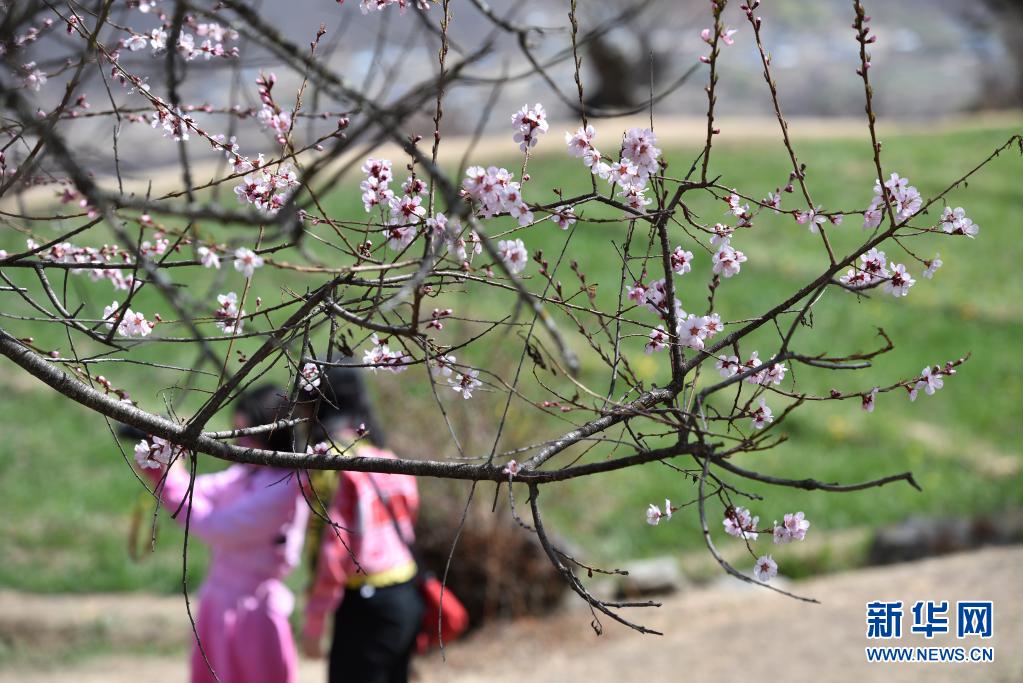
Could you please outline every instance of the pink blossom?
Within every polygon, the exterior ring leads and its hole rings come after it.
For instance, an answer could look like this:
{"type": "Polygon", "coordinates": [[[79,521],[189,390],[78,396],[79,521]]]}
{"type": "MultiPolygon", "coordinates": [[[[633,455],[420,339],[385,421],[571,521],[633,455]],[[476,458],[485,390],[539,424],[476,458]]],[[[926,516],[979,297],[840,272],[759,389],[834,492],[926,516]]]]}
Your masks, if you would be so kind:
{"type": "Polygon", "coordinates": [[[303,365],[300,373],[299,382],[300,390],[308,392],[312,392],[320,385],[321,379],[321,373],[319,367],[314,363],[309,362],[303,365]]]}
{"type": "Polygon", "coordinates": [[[729,507],[725,512],[725,516],[723,520],[723,524],[725,532],[738,538],[753,541],[757,539],[759,533],[755,530],[760,518],[752,516],[749,510],[743,507],[729,507]]]}
{"type": "Polygon", "coordinates": [[[364,351],[363,362],[372,371],[383,370],[394,373],[399,373],[408,369],[408,364],[412,359],[402,351],[392,351],[388,344],[381,342],[377,334],[372,334],[371,339],[372,347],[364,351]]]}
{"type": "Polygon", "coordinates": [[[923,389],[927,395],[932,395],[939,389],[943,387],[942,373],[928,366],[922,370],[920,380],[915,384],[911,393],[911,400],[915,400],[918,390],[923,389]]]}
{"type": "Polygon", "coordinates": [[[718,357],[715,366],[723,377],[730,377],[736,375],[740,370],[739,358],[735,355],[718,357]]]}
{"type": "Polygon", "coordinates": [[[516,274],[524,270],[528,260],[528,253],[522,240],[516,239],[514,240],[501,240],[498,245],[499,254],[511,273],[516,274]]]}
{"type": "Polygon", "coordinates": [[[660,508],[656,505],[651,503],[648,507],[646,513],[646,519],[647,523],[654,526],[658,525],[663,520],[670,520],[671,514],[670,501],[666,500],[667,508],[667,512],[662,512],[660,508]]]}
{"type": "MultiPolygon", "coordinates": [[[[581,127],[573,134],[565,133],[565,141],[570,155],[577,158],[583,158],[589,152],[595,151],[593,145],[593,141],[596,135],[595,128],[591,125],[587,125],[585,128],[581,127]]],[[[590,162],[586,166],[593,166],[590,162]]]]}
{"type": "Polygon", "coordinates": [[[754,567],[754,575],[757,580],[766,583],[776,576],[778,568],[776,563],[770,555],[765,555],[758,558],[754,567]]]}
{"type": "Polygon", "coordinates": [[[751,414],[752,418],[751,426],[757,429],[762,429],[774,420],[773,414],[771,410],[766,404],[765,399],[761,398],[759,400],[759,407],[751,414]]]}
{"type": "Polygon", "coordinates": [[[972,238],[976,236],[979,231],[979,226],[974,223],[970,218],[966,216],[965,211],[962,207],[955,208],[945,207],[941,220],[941,226],[944,231],[949,234],[962,235],[972,238]]]}
{"type": "Polygon", "coordinates": [[[122,317],[120,313],[120,304],[116,300],[110,305],[105,307],[102,316],[108,328],[113,326],[120,315],[120,322],[117,326],[117,333],[124,337],[144,337],[149,335],[152,331],[154,324],[146,320],[142,313],[133,311],[129,308],[125,309],[122,317]]]}
{"type": "Polygon", "coordinates": [[[923,262],[926,267],[922,274],[926,279],[932,279],[935,271],[943,265],[943,262],[940,258],[940,254],[937,254],[933,259],[923,262]]]}
{"type": "Polygon", "coordinates": [[[827,221],[827,217],[819,212],[820,208],[819,206],[815,209],[812,208],[806,211],[799,213],[796,218],[797,222],[801,224],[808,224],[811,233],[816,234],[821,226],[827,221]]]}
{"type": "Polygon", "coordinates": [[[549,127],[545,111],[542,104],[538,103],[531,109],[526,105],[512,116],[512,121],[515,128],[514,141],[520,143],[520,149],[524,152],[536,145],[540,134],[548,132],[549,127]]]}
{"type": "Polygon", "coordinates": [[[550,216],[551,220],[555,222],[561,230],[567,230],[571,225],[575,223],[577,218],[570,207],[563,206],[557,208],[550,216]]]}
{"type": "Polygon", "coordinates": [[[229,292],[217,296],[218,307],[214,314],[218,328],[228,335],[237,335],[242,333],[243,321],[246,314],[244,310],[239,310],[237,296],[235,292],[229,292]]]}
{"type": "Polygon", "coordinates": [[[234,266],[235,270],[242,273],[247,278],[251,278],[255,269],[264,266],[264,259],[250,249],[244,247],[240,247],[234,251],[234,266]]]}
{"type": "Polygon", "coordinates": [[[895,264],[892,268],[890,279],[885,284],[884,288],[886,292],[891,294],[896,297],[903,297],[907,295],[908,291],[916,281],[907,273],[904,264],[895,264]]]}
{"type": "Polygon", "coordinates": [[[307,445],[306,449],[306,453],[320,456],[327,455],[333,448],[329,442],[325,441],[322,441],[315,444],[307,445]]]}
{"type": "Polygon", "coordinates": [[[804,540],[807,531],[810,526],[810,522],[805,519],[804,512],[800,512],[785,514],[782,525],[775,524],[773,531],[773,539],[775,544],[804,540]]]}
{"type": "Polygon", "coordinates": [[[470,369],[463,373],[455,376],[450,382],[453,390],[462,394],[463,399],[467,400],[471,398],[475,389],[483,385],[477,378],[479,374],[478,370],[470,369]]]}
{"type": "Polygon", "coordinates": [[[706,328],[706,318],[702,316],[698,316],[690,314],[683,320],[679,320],[679,339],[681,344],[685,345],[697,350],[702,350],[704,347],[704,340],[708,335],[706,328]]]}
{"type": "Polygon", "coordinates": [[[184,450],[160,437],[152,436],[139,442],[134,448],[134,457],[139,467],[143,469],[158,469],[162,466],[168,465],[184,450]]]}
{"type": "Polygon", "coordinates": [[[203,266],[207,268],[219,269],[221,265],[220,258],[216,251],[206,246],[199,246],[197,249],[197,254],[203,266]]]}
{"type": "Polygon", "coordinates": [[[740,272],[742,263],[748,260],[744,253],[731,247],[729,240],[725,239],[719,245],[718,251],[712,256],[713,267],[712,269],[715,274],[720,274],[727,278],[732,277],[740,272]]]}
{"type": "Polygon", "coordinates": [[[867,412],[873,412],[875,408],[876,397],[879,390],[876,386],[868,393],[862,396],[862,409],[867,412]]]}
{"type": "Polygon", "coordinates": [[[33,61],[22,65],[22,69],[26,74],[22,81],[25,87],[33,91],[38,92],[47,81],[47,75],[41,70],[36,67],[36,62],[33,61]]]}
{"type": "Polygon", "coordinates": [[[683,275],[691,271],[691,266],[693,259],[693,253],[689,251],[683,250],[681,246],[677,246],[670,256],[670,260],[672,271],[679,275],[683,275]]]}
{"type": "Polygon", "coordinates": [[[400,198],[392,197],[389,202],[392,220],[398,224],[414,224],[419,223],[422,218],[426,213],[426,208],[422,206],[422,199],[419,195],[411,196],[405,195],[400,198]]]}
{"type": "Polygon", "coordinates": [[[657,328],[651,330],[649,334],[649,340],[645,346],[645,351],[648,355],[661,350],[667,347],[668,339],[667,333],[662,325],[658,325],[657,328]]]}

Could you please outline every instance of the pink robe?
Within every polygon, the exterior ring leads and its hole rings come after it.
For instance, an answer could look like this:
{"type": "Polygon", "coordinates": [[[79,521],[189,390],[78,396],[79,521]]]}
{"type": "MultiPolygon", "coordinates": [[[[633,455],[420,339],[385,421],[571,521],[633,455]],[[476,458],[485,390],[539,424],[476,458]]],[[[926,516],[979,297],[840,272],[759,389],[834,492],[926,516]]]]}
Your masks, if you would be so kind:
{"type": "MultiPolygon", "coordinates": [[[[189,522],[189,534],[210,546],[212,558],[208,574],[199,592],[200,602],[195,625],[207,659],[222,683],[294,683],[297,679],[297,654],[288,618],[294,606],[294,595],[281,581],[299,562],[309,510],[294,473],[274,468],[234,465],[221,472],[196,477],[189,522]]],[[[164,507],[172,514],[188,496],[189,473],[179,465],[171,469],[161,494],[164,507]]],[[[197,645],[191,657],[191,680],[195,683],[215,682],[197,645]]],[[[184,527],[188,508],[186,501],[176,519],[184,527]]],[[[159,480],[160,470],[144,471],[155,482],[159,480]]]]}

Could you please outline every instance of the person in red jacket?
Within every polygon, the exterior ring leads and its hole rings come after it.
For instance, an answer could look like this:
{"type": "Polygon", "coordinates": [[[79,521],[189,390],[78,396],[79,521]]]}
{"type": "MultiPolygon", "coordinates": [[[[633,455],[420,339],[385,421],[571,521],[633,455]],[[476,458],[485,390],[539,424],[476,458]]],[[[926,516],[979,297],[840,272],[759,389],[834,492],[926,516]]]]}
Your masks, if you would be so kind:
{"type": "MultiPolygon", "coordinates": [[[[326,616],[335,615],[329,658],[329,682],[404,683],[408,678],[410,656],[422,621],[423,603],[417,579],[418,568],[410,550],[419,503],[417,484],[413,476],[343,471],[338,474],[336,490],[327,509],[331,525],[324,524],[307,602],[302,636],[303,650],[308,656],[321,656],[326,616]]],[[[395,454],[384,447],[384,436],[375,419],[359,369],[336,366],[327,371],[320,387],[313,448],[366,457],[394,458],[395,454]]]]}

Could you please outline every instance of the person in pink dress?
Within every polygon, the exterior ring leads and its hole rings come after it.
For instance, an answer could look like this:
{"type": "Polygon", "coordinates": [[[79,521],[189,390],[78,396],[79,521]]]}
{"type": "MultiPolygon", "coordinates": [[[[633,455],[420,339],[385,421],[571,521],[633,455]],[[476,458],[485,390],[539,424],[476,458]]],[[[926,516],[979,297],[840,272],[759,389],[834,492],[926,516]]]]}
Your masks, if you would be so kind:
{"type": "MultiPolygon", "coordinates": [[[[226,683],[294,683],[297,679],[296,647],[288,619],[294,605],[294,596],[282,581],[300,560],[309,510],[296,472],[272,467],[237,464],[219,472],[197,476],[189,496],[190,475],[180,457],[169,469],[143,457],[139,460],[143,473],[152,481],[165,509],[184,527],[187,521],[189,535],[206,543],[211,548],[211,562],[207,576],[200,590],[196,629],[202,650],[196,643],[191,656],[191,682],[196,683],[219,681],[226,683]]],[[[288,418],[289,404],[284,391],[270,385],[242,395],[236,406],[234,424],[237,430],[288,418]]],[[[238,438],[239,445],[270,450],[294,451],[290,428],[238,438]]]]}

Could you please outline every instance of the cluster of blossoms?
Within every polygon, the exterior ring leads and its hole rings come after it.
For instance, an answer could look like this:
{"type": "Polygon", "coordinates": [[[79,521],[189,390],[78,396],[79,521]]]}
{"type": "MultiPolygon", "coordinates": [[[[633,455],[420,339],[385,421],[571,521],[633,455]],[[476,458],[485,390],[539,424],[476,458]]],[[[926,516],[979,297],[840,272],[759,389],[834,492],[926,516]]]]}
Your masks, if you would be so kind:
{"type": "MultiPolygon", "coordinates": [[[[682,309],[680,301],[676,298],[673,303],[677,322],[675,334],[680,344],[701,351],[705,346],[705,342],[723,330],[723,324],[718,314],[714,313],[704,316],[688,314],[682,309]]],[[[628,289],[628,298],[660,316],[666,323],[669,319],[666,284],[663,278],[646,285],[638,281],[628,289]]],[[[670,341],[663,325],[659,325],[650,331],[646,349],[648,354],[665,349],[670,341]]],[[[682,265],[678,269],[687,271],[692,255],[688,252],[681,252],[678,257],[682,265]]]]}
{"type": "MultiPolygon", "coordinates": [[[[908,393],[910,401],[915,401],[922,389],[928,395],[932,395],[944,386],[944,377],[953,375],[956,371],[953,363],[949,362],[943,367],[937,366],[928,366],[922,369],[921,374],[915,382],[903,384],[908,393]]],[[[861,396],[863,410],[873,413],[879,388],[875,387],[869,392],[861,396]]]]}
{"type": "MultiPolygon", "coordinates": [[[[426,183],[412,175],[402,185],[403,195],[398,198],[389,186],[393,179],[390,160],[367,158],[360,169],[366,174],[366,179],[360,183],[364,207],[368,214],[377,206],[389,208],[388,224],[386,231],[388,246],[397,251],[403,250],[415,239],[417,232],[416,226],[421,223],[426,215],[426,207],[422,205],[422,197],[427,190],[426,183]]],[[[439,231],[444,233],[448,225],[442,214],[437,214],[440,220],[439,231]]],[[[428,219],[427,223],[434,220],[434,230],[438,230],[436,219],[428,219]]]]}
{"type": "Polygon", "coordinates": [[[549,129],[546,112],[541,104],[537,103],[531,110],[526,104],[511,117],[515,132],[513,138],[519,144],[522,151],[526,152],[537,144],[540,134],[546,133],[549,129]]]}
{"type": "Polygon", "coordinates": [[[775,544],[782,544],[794,541],[803,541],[810,524],[801,510],[800,511],[795,513],[789,513],[784,515],[782,524],[775,523],[772,533],[775,544]]]}
{"type": "Polygon", "coordinates": [[[381,369],[394,373],[399,373],[405,371],[413,360],[408,354],[403,351],[391,350],[388,344],[381,341],[376,333],[371,338],[372,347],[364,352],[362,363],[374,372],[381,369]]]}
{"type": "Polygon", "coordinates": [[[679,508],[673,508],[669,499],[665,499],[663,512],[657,505],[650,503],[646,512],[646,520],[648,524],[655,526],[659,524],[662,520],[667,521],[671,520],[673,512],[679,508]]]}
{"type": "Polygon", "coordinates": [[[520,184],[511,179],[515,176],[505,168],[473,166],[467,169],[466,176],[462,186],[466,195],[480,204],[482,216],[488,218],[499,214],[506,213],[517,219],[520,226],[525,226],[533,222],[533,214],[522,197],[520,184]]]}
{"type": "Polygon", "coordinates": [[[897,173],[892,173],[889,179],[882,184],[880,180],[875,182],[873,200],[864,215],[863,229],[874,229],[882,222],[885,211],[886,200],[891,203],[893,212],[897,221],[902,222],[916,214],[922,207],[923,203],[920,193],[915,187],[908,184],[908,179],[900,177],[897,173]]]}
{"type": "MultiPolygon", "coordinates": [[[[729,47],[734,44],[734,35],[738,32],[737,29],[731,29],[723,27],[715,34],[714,28],[706,28],[700,31],[700,36],[701,40],[709,45],[713,45],[716,38],[729,47]]],[[[702,63],[710,63],[711,59],[709,55],[700,55],[699,60],[702,63]]]]}
{"type": "Polygon", "coordinates": [[[308,392],[312,392],[320,385],[321,379],[321,372],[319,367],[314,363],[309,362],[303,365],[299,374],[299,382],[300,390],[308,392]]]}
{"type": "Polygon", "coordinates": [[[631,128],[624,134],[620,159],[613,163],[606,162],[594,144],[596,133],[592,126],[588,125],[578,129],[574,134],[566,133],[565,140],[569,152],[573,157],[581,158],[592,173],[621,188],[619,194],[633,210],[641,211],[653,201],[644,195],[649,176],[656,173],[661,150],[655,146],[656,138],[651,129],[631,128]]]}
{"type": "MultiPolygon", "coordinates": [[[[745,541],[755,541],[761,532],[756,529],[760,517],[754,516],[747,508],[730,506],[725,510],[723,525],[725,532],[745,541]]],[[[781,525],[776,521],[771,530],[774,543],[781,544],[804,540],[811,523],[805,517],[804,513],[800,512],[785,514],[781,525]]],[[[777,565],[770,555],[764,555],[757,558],[754,568],[754,576],[759,581],[766,582],[777,575],[777,565]]]]}
{"type": "Polygon", "coordinates": [[[306,454],[321,455],[325,455],[331,452],[333,447],[328,441],[322,441],[315,444],[306,445],[306,454]]]}
{"type": "Polygon", "coordinates": [[[561,230],[566,230],[577,221],[577,217],[570,207],[564,206],[559,207],[551,214],[550,218],[561,230]]]}
{"type": "Polygon", "coordinates": [[[796,215],[796,221],[800,224],[806,224],[812,234],[817,234],[824,223],[829,221],[836,226],[841,224],[844,218],[842,214],[826,214],[822,212],[822,206],[816,206],[818,207],[809,209],[796,215]]]}
{"type": "MultiPolygon", "coordinates": [[[[360,0],[360,9],[363,15],[375,11],[381,11],[387,7],[395,4],[399,7],[402,14],[413,4],[412,0],[360,0]]],[[[423,11],[427,11],[430,7],[428,0],[415,0],[415,5],[418,10],[423,11]]],[[[336,0],[339,5],[343,4],[344,0],[336,0]]]]}
{"type": "Polygon", "coordinates": [[[412,175],[402,184],[403,193],[402,197],[392,196],[388,203],[390,210],[390,224],[387,230],[388,246],[392,249],[398,251],[405,249],[415,239],[417,232],[417,225],[422,221],[426,214],[426,207],[422,205],[422,197],[427,189],[425,183],[412,175]]]}
{"type": "Polygon", "coordinates": [[[230,335],[238,335],[242,333],[243,321],[246,315],[245,311],[239,309],[237,296],[235,292],[230,292],[217,296],[218,307],[214,313],[217,327],[225,334],[230,335]]]}
{"type": "Polygon", "coordinates": [[[282,109],[275,103],[271,92],[276,80],[276,74],[265,75],[261,74],[256,81],[258,93],[263,106],[257,114],[257,118],[263,127],[274,132],[277,142],[283,145],[286,141],[286,137],[292,126],[292,113],[282,109]]]}
{"type": "Polygon", "coordinates": [[[364,207],[367,213],[372,211],[375,206],[388,204],[394,196],[393,191],[389,189],[389,185],[393,178],[390,160],[367,158],[360,170],[368,176],[360,184],[364,207]]]}
{"type": "MultiPolygon", "coordinates": [[[[745,203],[740,195],[733,191],[725,200],[728,206],[725,214],[734,216],[737,220],[737,227],[751,227],[753,215],[748,203],[745,203]]],[[[727,238],[735,230],[727,226],[720,224],[716,224],[715,229],[716,235],[727,238]]],[[[712,239],[712,244],[717,244],[716,240],[712,239]]]]}
{"type": "Polygon", "coordinates": [[[736,249],[732,246],[729,238],[718,240],[717,249],[712,258],[712,269],[715,274],[724,276],[726,278],[732,277],[740,272],[742,263],[746,262],[747,258],[743,252],[736,249]]]}
{"type": "MultiPolygon", "coordinates": [[[[723,526],[726,533],[744,540],[755,541],[760,533],[756,528],[760,517],[753,515],[746,507],[730,507],[726,509],[723,521],[723,526]]],[[[803,512],[784,514],[782,525],[775,522],[771,530],[772,536],[775,544],[804,540],[807,531],[810,525],[803,512]]]]}
{"type": "Polygon", "coordinates": [[[160,437],[152,436],[140,441],[134,448],[134,457],[138,466],[143,469],[158,469],[169,464],[186,450],[180,446],[171,443],[160,437]]]}
{"type": "Polygon", "coordinates": [[[957,235],[962,235],[973,238],[979,233],[979,227],[966,215],[965,211],[961,206],[954,209],[950,207],[945,207],[941,220],[941,227],[945,233],[957,235]]]}
{"type": "Polygon", "coordinates": [[[150,126],[155,129],[162,129],[164,137],[168,137],[178,142],[183,142],[190,139],[189,130],[197,129],[193,117],[183,111],[180,107],[172,109],[158,98],[154,98],[159,104],[156,109],[150,116],[150,126]]]}
{"type": "Polygon", "coordinates": [[[753,516],[747,508],[741,507],[729,507],[725,512],[723,523],[725,532],[731,535],[744,540],[755,541],[759,535],[755,528],[759,521],[759,516],[753,516]]]}
{"type": "MultiPolygon", "coordinates": [[[[730,46],[734,44],[734,35],[738,32],[737,29],[730,29],[722,27],[718,34],[718,36],[724,44],[730,46]]],[[[701,31],[700,36],[702,40],[708,44],[713,44],[714,31],[710,28],[706,28],[701,31]]]]}
{"type": "MultiPolygon", "coordinates": [[[[41,260],[57,263],[89,265],[109,264],[117,260],[121,263],[130,264],[132,260],[129,254],[115,245],[105,245],[101,248],[77,246],[67,242],[51,245],[48,249],[37,253],[41,260]]],[[[138,288],[141,284],[128,270],[117,268],[77,268],[70,270],[72,274],[88,273],[91,280],[95,282],[105,279],[110,281],[116,291],[129,291],[138,288]]],[[[29,238],[26,242],[27,251],[36,251],[40,244],[29,238]]],[[[156,242],[166,248],[167,242],[158,238],[156,242]]],[[[143,247],[151,243],[143,242],[143,247]]]]}
{"type": "Polygon", "coordinates": [[[462,395],[463,399],[470,399],[476,389],[483,384],[478,378],[479,372],[474,369],[459,370],[455,365],[456,359],[452,354],[436,358],[432,363],[431,372],[437,377],[445,381],[450,388],[462,395]]]}
{"type": "Polygon", "coordinates": [[[760,398],[758,407],[751,413],[751,426],[756,429],[763,429],[767,424],[772,423],[774,419],[772,410],[767,406],[764,398],[760,398]]]}
{"type": "MultiPolygon", "coordinates": [[[[299,184],[297,173],[291,164],[284,163],[279,165],[275,173],[267,167],[262,167],[244,176],[241,184],[235,187],[234,191],[240,203],[253,205],[258,210],[269,216],[274,216],[286,202],[299,184]]],[[[246,166],[252,165],[245,159],[237,172],[247,172],[246,166]]],[[[262,166],[262,154],[258,164],[262,166]]]]}
{"type": "Polygon", "coordinates": [[[37,67],[36,62],[32,61],[22,65],[22,69],[23,75],[21,80],[25,88],[36,92],[40,91],[43,85],[45,85],[48,79],[46,73],[37,67]]]}
{"type": "MultiPolygon", "coordinates": [[[[223,42],[237,40],[239,36],[237,32],[218,23],[199,23],[195,28],[195,35],[185,30],[180,31],[177,47],[178,52],[187,62],[201,57],[208,60],[214,57],[232,58],[240,55],[237,47],[226,48],[223,42]]],[[[150,48],[154,56],[165,52],[169,36],[164,27],[152,29],[148,34],[133,33],[128,37],[120,41],[120,45],[133,53],[150,48]]]]}
{"type": "MultiPolygon", "coordinates": [[[[722,377],[728,378],[740,373],[760,368],[763,364],[759,357],[759,351],[753,351],[747,361],[741,362],[737,355],[719,356],[715,365],[722,377]]],[[[780,361],[772,364],[767,368],[754,372],[745,377],[743,381],[752,384],[765,386],[772,385],[780,385],[787,371],[786,365],[780,361]]]]}
{"type": "Polygon", "coordinates": [[[469,231],[468,237],[463,237],[460,222],[456,217],[448,219],[443,213],[436,213],[435,217],[427,219],[427,226],[432,232],[434,239],[444,240],[446,244],[448,255],[463,264],[468,262],[476,255],[482,253],[482,242],[478,234],[474,231],[469,231]]]}
{"type": "Polygon", "coordinates": [[[516,274],[524,270],[528,260],[528,253],[525,247],[524,242],[520,239],[502,240],[498,242],[498,251],[501,258],[507,266],[510,272],[516,274]]]}
{"type": "MultiPolygon", "coordinates": [[[[860,265],[851,269],[840,278],[840,282],[850,288],[859,289],[884,283],[884,291],[896,297],[906,296],[909,290],[915,283],[915,279],[907,272],[904,264],[891,264],[890,270],[885,252],[873,248],[860,256],[860,265]]],[[[929,270],[932,276],[935,269],[941,265],[939,259],[936,266],[934,261],[929,266],[929,270]]]]}
{"type": "Polygon", "coordinates": [[[147,321],[141,312],[136,312],[129,308],[125,309],[122,317],[120,303],[115,300],[112,304],[104,308],[102,318],[106,323],[107,327],[111,328],[117,323],[117,333],[124,337],[147,337],[152,331],[156,323],[147,321]],[[120,323],[116,322],[120,315],[120,323]]]}

